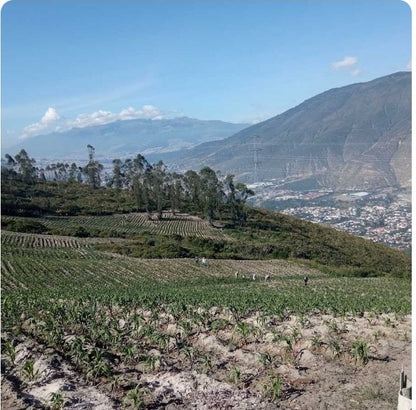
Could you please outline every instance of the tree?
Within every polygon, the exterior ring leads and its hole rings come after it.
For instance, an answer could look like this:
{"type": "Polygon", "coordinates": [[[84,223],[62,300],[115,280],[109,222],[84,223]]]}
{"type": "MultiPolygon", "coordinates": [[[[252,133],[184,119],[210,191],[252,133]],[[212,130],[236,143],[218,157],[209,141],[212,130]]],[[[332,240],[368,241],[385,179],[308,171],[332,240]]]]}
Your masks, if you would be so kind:
{"type": "Polygon", "coordinates": [[[77,166],[77,164],[76,163],[72,163],[69,169],[68,178],[68,182],[73,183],[82,181],[82,168],[77,166]]]}
{"type": "Polygon", "coordinates": [[[221,184],[214,170],[208,167],[204,167],[199,173],[201,184],[200,199],[201,197],[204,209],[204,215],[211,225],[213,221],[217,210],[224,194],[222,190],[221,184]]]}
{"type": "Polygon", "coordinates": [[[247,219],[247,215],[245,211],[245,205],[248,197],[254,195],[254,191],[248,188],[245,184],[241,183],[237,183],[235,187],[236,215],[236,221],[240,226],[244,226],[247,219]]]}
{"type": "Polygon", "coordinates": [[[166,168],[165,164],[161,161],[160,161],[152,166],[151,177],[151,183],[153,190],[153,197],[155,202],[157,217],[160,221],[162,218],[162,213],[164,205],[165,200],[164,195],[164,190],[166,178],[166,168]]]}
{"type": "Polygon", "coordinates": [[[184,186],[184,199],[187,204],[189,210],[195,212],[203,212],[203,206],[201,206],[201,200],[200,196],[201,186],[201,179],[197,172],[189,170],[185,172],[183,180],[184,186]]]}
{"type": "Polygon", "coordinates": [[[89,144],[87,145],[89,157],[89,161],[83,169],[84,174],[86,175],[87,181],[90,185],[94,189],[98,188],[101,184],[101,173],[103,169],[103,165],[94,159],[95,148],[89,144]]]}
{"type": "Polygon", "coordinates": [[[122,161],[119,159],[115,159],[112,161],[113,165],[113,171],[112,176],[109,182],[109,186],[112,187],[117,188],[115,189],[120,190],[123,186],[123,179],[124,175],[122,171],[122,161]]]}
{"type": "Polygon", "coordinates": [[[18,172],[22,175],[23,180],[28,183],[33,183],[36,178],[36,173],[37,169],[34,166],[36,162],[33,158],[29,158],[27,153],[23,148],[15,157],[15,162],[18,168],[18,172]]]}
{"type": "Polygon", "coordinates": [[[183,187],[182,183],[183,179],[182,175],[174,172],[173,174],[167,173],[166,178],[168,188],[168,192],[171,210],[173,215],[175,215],[176,211],[180,209],[182,204],[183,191],[183,187]]]}

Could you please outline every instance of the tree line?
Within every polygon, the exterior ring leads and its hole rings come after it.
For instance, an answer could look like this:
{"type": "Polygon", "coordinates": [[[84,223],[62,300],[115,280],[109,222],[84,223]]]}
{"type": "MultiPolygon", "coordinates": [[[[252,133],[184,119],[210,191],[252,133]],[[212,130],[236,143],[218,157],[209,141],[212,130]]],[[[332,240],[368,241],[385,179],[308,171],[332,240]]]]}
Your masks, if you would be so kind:
{"type": "Polygon", "coordinates": [[[70,164],[57,162],[42,168],[36,167],[36,161],[23,149],[14,157],[6,153],[5,159],[2,163],[2,178],[7,180],[14,179],[29,184],[45,182],[49,179],[75,184],[87,184],[93,189],[101,189],[112,188],[117,191],[126,190],[132,194],[137,211],[146,212],[150,219],[154,213],[158,219],[162,219],[164,210],[169,210],[174,214],[178,212],[187,212],[205,217],[211,224],[217,219],[227,219],[234,225],[244,225],[246,221],[245,203],[249,196],[255,194],[246,185],[235,181],[233,175],[224,176],[207,166],[202,168],[199,172],[189,170],[183,173],[168,172],[167,167],[162,161],[151,164],[140,154],[133,158],[121,159],[117,158],[112,161],[112,171],[103,176],[104,166],[95,159],[95,147],[88,145],[88,162],[82,167],[74,163],[70,164]]]}

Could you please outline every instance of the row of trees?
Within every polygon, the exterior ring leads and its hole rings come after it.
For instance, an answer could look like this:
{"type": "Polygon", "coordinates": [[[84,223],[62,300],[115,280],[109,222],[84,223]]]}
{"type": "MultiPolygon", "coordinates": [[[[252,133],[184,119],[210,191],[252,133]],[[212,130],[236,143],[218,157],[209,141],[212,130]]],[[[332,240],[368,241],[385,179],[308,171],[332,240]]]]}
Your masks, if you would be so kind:
{"type": "Polygon", "coordinates": [[[189,170],[182,174],[174,172],[168,172],[165,164],[161,161],[151,165],[141,153],[132,159],[113,159],[112,164],[112,171],[103,176],[104,166],[94,158],[95,148],[88,144],[88,161],[86,165],[81,167],[76,164],[57,163],[49,165],[45,168],[37,168],[35,160],[30,157],[23,149],[14,158],[7,153],[2,168],[3,177],[12,178],[19,178],[26,183],[33,184],[40,180],[45,181],[49,179],[71,183],[78,183],[87,184],[94,189],[112,188],[119,191],[128,190],[133,197],[138,211],[146,211],[150,218],[152,213],[156,213],[158,219],[162,219],[163,210],[169,209],[173,212],[182,211],[203,216],[211,223],[218,218],[227,218],[234,225],[244,225],[246,218],[244,206],[248,197],[255,194],[242,183],[235,183],[233,175],[224,176],[208,167],[204,167],[198,172],[189,170]]]}

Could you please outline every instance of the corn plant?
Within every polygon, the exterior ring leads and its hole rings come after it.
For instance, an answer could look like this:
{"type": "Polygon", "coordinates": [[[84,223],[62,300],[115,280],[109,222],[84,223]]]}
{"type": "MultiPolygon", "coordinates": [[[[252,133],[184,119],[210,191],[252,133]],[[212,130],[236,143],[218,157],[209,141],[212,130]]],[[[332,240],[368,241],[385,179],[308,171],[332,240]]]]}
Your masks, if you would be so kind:
{"type": "Polygon", "coordinates": [[[34,364],[35,364],[34,360],[30,359],[26,360],[22,368],[22,371],[25,377],[30,381],[32,381],[36,379],[39,375],[39,370],[35,370],[35,368],[34,364]]]}
{"type": "Polygon", "coordinates": [[[259,360],[261,364],[265,367],[266,367],[271,364],[273,360],[272,356],[268,353],[267,352],[265,353],[260,353],[260,355],[259,360]]]}
{"type": "Polygon", "coordinates": [[[281,395],[282,387],[283,383],[281,375],[271,375],[265,383],[264,382],[263,389],[265,397],[269,399],[271,402],[275,402],[281,395]]]}
{"type": "Polygon", "coordinates": [[[9,359],[9,360],[12,366],[13,365],[15,364],[16,352],[16,348],[14,345],[13,341],[10,341],[6,342],[4,347],[5,353],[9,359]]]}
{"type": "Polygon", "coordinates": [[[144,396],[138,385],[134,388],[134,389],[130,390],[128,394],[124,397],[123,402],[124,406],[127,408],[140,409],[144,409],[145,407],[145,403],[144,396]]]}
{"type": "Polygon", "coordinates": [[[241,371],[238,367],[234,366],[231,370],[229,374],[229,380],[236,385],[237,385],[240,383],[241,379],[241,371]]]}
{"type": "Polygon", "coordinates": [[[368,363],[369,360],[370,346],[365,342],[360,339],[357,340],[357,341],[353,343],[352,348],[353,357],[354,357],[356,363],[358,362],[363,366],[368,363]]]}
{"type": "Polygon", "coordinates": [[[63,393],[59,391],[55,392],[50,393],[49,406],[50,410],[60,410],[64,407],[65,403],[65,399],[63,393]]]}

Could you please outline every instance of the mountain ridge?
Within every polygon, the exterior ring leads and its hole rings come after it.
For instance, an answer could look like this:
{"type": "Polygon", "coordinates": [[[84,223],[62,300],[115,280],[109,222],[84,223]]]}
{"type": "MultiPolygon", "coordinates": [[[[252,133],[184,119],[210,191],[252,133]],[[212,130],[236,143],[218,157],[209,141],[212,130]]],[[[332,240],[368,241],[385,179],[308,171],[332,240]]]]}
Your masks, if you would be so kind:
{"type": "Polygon", "coordinates": [[[210,166],[223,172],[235,174],[237,179],[247,182],[254,182],[253,177],[257,152],[257,167],[256,172],[261,180],[269,179],[314,178],[319,185],[333,188],[360,189],[388,186],[410,187],[411,181],[410,169],[411,159],[411,74],[407,72],[399,72],[370,81],[352,84],[342,87],[331,89],[308,99],[283,113],[257,124],[252,125],[221,141],[208,142],[186,151],[183,157],[173,161],[180,168],[182,158],[188,167],[198,163],[203,166],[210,166]]]}
{"type": "Polygon", "coordinates": [[[60,158],[65,159],[69,158],[80,159],[86,158],[86,146],[89,144],[95,146],[97,158],[107,158],[125,157],[139,153],[148,154],[173,151],[198,144],[207,141],[226,137],[247,126],[247,124],[236,124],[218,120],[200,120],[187,117],[179,117],[171,119],[140,119],[118,120],[110,123],[90,126],[81,128],[72,128],[66,131],[40,135],[24,140],[13,146],[6,149],[11,152],[18,151],[23,148],[33,157],[53,159],[60,158]]]}

